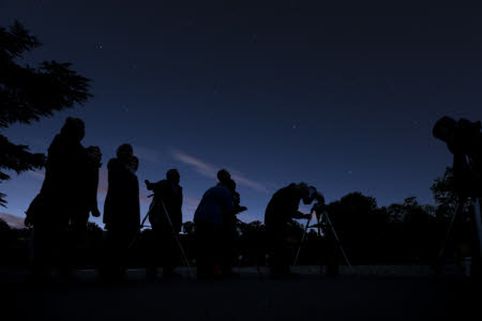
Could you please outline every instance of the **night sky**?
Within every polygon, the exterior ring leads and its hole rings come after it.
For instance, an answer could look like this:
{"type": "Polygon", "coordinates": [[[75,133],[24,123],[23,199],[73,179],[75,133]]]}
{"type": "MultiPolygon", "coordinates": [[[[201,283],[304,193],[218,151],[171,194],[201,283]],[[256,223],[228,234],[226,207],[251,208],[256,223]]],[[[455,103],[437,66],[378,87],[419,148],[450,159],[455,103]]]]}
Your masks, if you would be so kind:
{"type": "MultiPolygon", "coordinates": [[[[68,115],[78,116],[86,121],[85,145],[99,145],[104,155],[99,197],[101,210],[106,190],[106,165],[120,143],[131,143],[141,161],[138,176],[140,181],[161,179],[168,168],[177,167],[181,173],[185,199],[184,218],[189,221],[204,191],[215,183],[215,172],[223,166],[235,174],[242,201],[249,209],[241,218],[245,221],[261,219],[271,194],[287,183],[303,181],[316,186],[330,202],[350,192],[358,191],[377,198],[379,206],[401,201],[408,196],[415,196],[423,203],[433,203],[430,186],[451,162],[451,157],[445,146],[431,137],[432,124],[443,115],[482,120],[482,9],[453,0],[451,5],[417,3],[411,6],[405,1],[386,1],[380,3],[331,1],[338,4],[295,1],[236,1],[214,2],[90,0],[0,0],[0,24],[5,27],[18,18],[44,45],[27,57],[29,63],[53,59],[72,63],[75,70],[92,80],[92,98],[85,104],[29,126],[16,124],[5,132],[13,142],[28,144],[34,152],[44,152],[68,115]]],[[[0,211],[21,216],[41,186],[42,171],[15,176],[0,187],[8,196],[8,208],[0,211]]],[[[143,214],[148,206],[147,193],[142,183],[143,214]]]]}

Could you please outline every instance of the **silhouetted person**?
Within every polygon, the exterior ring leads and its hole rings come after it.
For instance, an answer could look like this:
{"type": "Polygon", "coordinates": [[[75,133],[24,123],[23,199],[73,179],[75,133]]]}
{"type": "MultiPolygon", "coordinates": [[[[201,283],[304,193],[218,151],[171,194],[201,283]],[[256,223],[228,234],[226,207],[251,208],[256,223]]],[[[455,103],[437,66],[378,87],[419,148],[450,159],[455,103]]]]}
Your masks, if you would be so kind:
{"type": "Polygon", "coordinates": [[[157,274],[157,259],[161,258],[161,262],[164,277],[170,277],[175,275],[174,271],[178,257],[177,238],[182,226],[182,210],[183,196],[182,187],[179,185],[180,181],[180,175],[177,169],[171,169],[166,172],[166,179],[160,181],[156,183],[152,183],[147,180],[145,182],[147,189],[154,192],[153,200],[149,212],[149,219],[152,229],[152,233],[155,242],[151,259],[151,265],[148,269],[148,278],[154,278],[157,274]]]}
{"type": "Polygon", "coordinates": [[[247,209],[246,207],[240,205],[240,195],[236,189],[236,184],[229,173],[226,169],[222,169],[217,172],[217,177],[220,185],[226,186],[231,193],[233,208],[231,213],[227,214],[223,224],[222,233],[223,240],[222,241],[223,246],[221,267],[223,276],[237,276],[232,270],[232,266],[236,256],[236,251],[235,244],[239,236],[237,230],[236,224],[238,220],[236,216],[247,209]]]}
{"type": "Polygon", "coordinates": [[[86,187],[92,178],[89,174],[89,158],[88,153],[81,143],[85,133],[85,125],[81,119],[68,117],[59,134],[55,136],[49,148],[45,170],[45,177],[40,192],[31,203],[27,211],[26,226],[33,226],[32,253],[34,275],[42,278],[50,276],[50,266],[55,265],[65,277],[70,275],[70,252],[71,239],[68,231],[70,222],[75,221],[78,215],[88,213],[92,208],[86,204],[86,187]]]}
{"type": "MultiPolygon", "coordinates": [[[[468,198],[479,199],[479,214],[482,209],[480,202],[482,195],[482,143],[481,122],[472,122],[466,119],[455,120],[445,116],[438,120],[433,128],[433,133],[434,137],[441,140],[446,143],[449,150],[453,155],[453,171],[455,188],[459,198],[459,203],[464,203],[468,198]]],[[[471,271],[471,275],[480,279],[482,272],[481,241],[482,233],[480,224],[481,220],[480,215],[477,215],[476,211],[472,209],[470,218],[472,221],[473,231],[471,237],[472,266],[471,271]]]]}
{"type": "Polygon", "coordinates": [[[241,206],[240,203],[241,201],[239,192],[237,192],[236,187],[236,183],[232,178],[229,172],[225,169],[222,169],[218,171],[217,176],[219,183],[222,184],[228,188],[231,192],[233,196],[234,214],[235,215],[247,210],[246,206],[241,206]]]}
{"type": "Polygon", "coordinates": [[[106,260],[103,271],[105,276],[109,278],[116,279],[123,277],[126,268],[127,252],[131,243],[139,232],[140,228],[140,217],[139,186],[136,171],[138,167],[138,159],[134,156],[131,144],[123,144],[117,148],[117,157],[110,160],[108,164],[108,189],[105,201],[103,222],[107,231],[107,250],[105,258],[106,260]]]}
{"type": "Polygon", "coordinates": [[[288,225],[292,219],[301,218],[307,218],[310,214],[306,215],[298,211],[300,201],[303,200],[304,204],[309,204],[313,201],[309,186],[304,183],[297,184],[294,183],[282,188],[273,195],[267,206],[265,213],[265,223],[267,240],[270,251],[270,259],[269,263],[272,275],[286,275],[290,274],[289,265],[290,259],[287,249],[288,225]]]}
{"type": "Polygon", "coordinates": [[[82,243],[86,241],[87,224],[91,213],[95,217],[100,217],[100,212],[98,207],[97,196],[99,177],[99,171],[101,164],[102,155],[99,147],[95,146],[90,146],[86,148],[86,158],[84,168],[84,178],[81,189],[81,203],[79,203],[75,211],[72,213],[70,221],[73,234],[74,242],[78,243],[82,243]]]}
{"type": "Polygon", "coordinates": [[[197,248],[197,273],[199,278],[218,278],[223,276],[223,264],[226,254],[226,245],[224,242],[226,238],[226,225],[232,218],[234,209],[232,192],[227,187],[222,184],[218,184],[206,191],[194,214],[195,232],[195,236],[197,248]]]}

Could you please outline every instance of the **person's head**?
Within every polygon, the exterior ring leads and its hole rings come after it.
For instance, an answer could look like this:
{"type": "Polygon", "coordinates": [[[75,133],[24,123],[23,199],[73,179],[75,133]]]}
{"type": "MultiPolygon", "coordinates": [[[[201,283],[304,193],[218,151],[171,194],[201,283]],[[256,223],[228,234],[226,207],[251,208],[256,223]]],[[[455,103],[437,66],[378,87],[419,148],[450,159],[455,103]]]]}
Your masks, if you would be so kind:
{"type": "Polygon", "coordinates": [[[138,169],[139,165],[139,160],[136,156],[132,156],[127,164],[128,169],[133,173],[136,173],[138,169]]]}
{"type": "Polygon", "coordinates": [[[61,130],[61,135],[65,136],[63,137],[68,137],[74,140],[79,142],[84,138],[85,134],[85,125],[82,119],[78,118],[68,117],[65,121],[65,122],[61,130]]]}
{"type": "Polygon", "coordinates": [[[325,206],[325,199],[323,195],[321,193],[317,192],[316,192],[314,196],[314,199],[318,205],[323,206],[325,206]]]}
{"type": "Polygon", "coordinates": [[[310,204],[315,200],[316,200],[318,195],[321,195],[314,186],[308,186],[307,190],[309,191],[305,194],[304,203],[306,204],[310,204]]]}
{"type": "Polygon", "coordinates": [[[312,191],[310,186],[303,182],[299,182],[301,183],[296,184],[296,187],[302,200],[304,204],[310,204],[313,200],[311,196],[312,196],[312,191]]]}
{"type": "Polygon", "coordinates": [[[177,184],[176,185],[180,183],[180,175],[178,171],[179,170],[172,168],[174,169],[169,169],[166,173],[166,177],[167,181],[173,184],[177,184]]]}
{"type": "Polygon", "coordinates": [[[222,169],[218,171],[217,176],[219,182],[223,184],[225,184],[229,182],[230,179],[231,181],[231,176],[229,172],[225,169],[222,169]]]}
{"type": "Polygon", "coordinates": [[[438,139],[446,143],[449,149],[452,153],[459,152],[469,153],[479,149],[481,122],[479,121],[475,122],[462,118],[457,121],[449,117],[445,116],[437,121],[433,128],[433,136],[438,139]]]}
{"type": "Polygon", "coordinates": [[[128,144],[122,144],[117,148],[116,155],[118,159],[127,163],[131,161],[134,155],[132,145],[128,144]]]}
{"type": "Polygon", "coordinates": [[[227,187],[230,191],[234,192],[236,189],[236,184],[234,180],[230,178],[224,182],[223,185],[227,187]]]}
{"type": "Polygon", "coordinates": [[[433,128],[432,133],[434,137],[447,143],[450,142],[450,141],[453,136],[457,126],[457,121],[456,121],[452,118],[447,116],[443,116],[445,117],[440,118],[435,124],[433,128]]]}
{"type": "Polygon", "coordinates": [[[99,147],[97,146],[90,146],[86,148],[86,149],[88,157],[91,162],[96,164],[100,164],[102,157],[102,153],[99,147]]]}

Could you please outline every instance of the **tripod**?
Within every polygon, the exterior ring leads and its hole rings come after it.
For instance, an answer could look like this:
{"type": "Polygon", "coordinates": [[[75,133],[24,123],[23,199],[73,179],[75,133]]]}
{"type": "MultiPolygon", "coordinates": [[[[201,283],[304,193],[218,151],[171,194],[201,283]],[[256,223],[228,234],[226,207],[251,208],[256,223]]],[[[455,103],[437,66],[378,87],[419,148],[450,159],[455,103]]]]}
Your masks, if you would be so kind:
{"type": "Polygon", "coordinates": [[[293,265],[296,266],[298,261],[302,246],[306,239],[307,231],[310,228],[316,228],[319,236],[322,234],[323,220],[325,221],[328,228],[329,228],[332,235],[336,243],[337,247],[342,255],[349,269],[353,271],[353,268],[342,246],[335,229],[334,228],[329,216],[326,211],[321,211],[320,215],[314,210],[312,214],[305,225],[302,237],[298,248],[296,254],[293,265]],[[311,221],[314,215],[316,217],[317,223],[310,226],[311,221]]]}
{"type": "Polygon", "coordinates": [[[450,220],[446,235],[438,255],[438,265],[442,262],[446,252],[449,239],[451,235],[456,219],[464,214],[464,210],[468,207],[471,215],[473,231],[473,239],[471,243],[472,250],[471,251],[472,258],[470,275],[474,276],[476,273],[479,278],[482,271],[476,271],[481,269],[482,251],[482,219],[480,211],[480,199],[477,197],[471,197],[469,198],[461,198],[458,202],[453,215],[450,220]]]}
{"type": "MultiPolygon", "coordinates": [[[[175,229],[171,219],[168,211],[163,200],[155,197],[153,201],[150,205],[149,209],[142,221],[140,227],[141,229],[146,226],[144,225],[148,217],[150,212],[155,208],[159,201],[166,218],[166,222],[167,221],[171,232],[173,237],[180,252],[184,263],[188,269],[190,278],[194,278],[194,274],[192,268],[190,264],[183,246],[179,238],[179,236],[175,229]]],[[[131,241],[129,248],[137,241],[138,235],[131,241]]],[[[152,197],[153,195],[148,196],[152,197]]]]}

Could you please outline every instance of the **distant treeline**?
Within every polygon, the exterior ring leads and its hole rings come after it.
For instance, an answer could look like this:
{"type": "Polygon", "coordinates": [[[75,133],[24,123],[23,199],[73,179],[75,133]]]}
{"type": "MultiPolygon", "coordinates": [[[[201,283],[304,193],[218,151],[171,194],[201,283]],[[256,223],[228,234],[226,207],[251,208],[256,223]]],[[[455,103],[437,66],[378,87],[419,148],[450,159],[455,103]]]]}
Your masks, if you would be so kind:
{"type": "MultiPolygon", "coordinates": [[[[393,204],[387,207],[379,207],[375,199],[357,192],[348,194],[340,199],[327,205],[327,210],[342,246],[352,264],[430,264],[435,262],[440,250],[447,238],[447,230],[456,205],[456,197],[451,191],[451,173],[448,169],[445,176],[436,180],[432,188],[436,202],[435,206],[419,204],[414,197],[407,198],[402,204],[393,204]]],[[[266,243],[264,225],[259,220],[248,223],[238,222],[238,232],[237,247],[240,265],[264,265],[266,258],[266,243]]],[[[29,260],[29,242],[31,234],[29,229],[12,229],[4,222],[0,220],[0,261],[2,265],[27,265],[29,260]]],[[[104,233],[100,227],[93,223],[89,223],[88,229],[81,242],[75,245],[72,257],[74,264],[80,267],[94,267],[102,251],[104,233]]],[[[299,257],[299,264],[320,264],[326,259],[328,242],[316,229],[309,229],[299,257]]],[[[461,219],[456,221],[447,243],[446,259],[452,260],[468,255],[469,221],[461,219]]],[[[146,258],[157,250],[151,240],[151,229],[144,229],[130,251],[130,261],[133,266],[143,266],[146,258]]],[[[195,257],[194,223],[185,221],[181,240],[190,259],[195,257]]],[[[302,237],[305,223],[293,221],[290,227],[290,241],[293,259],[302,237]]],[[[340,264],[344,263],[340,256],[340,264]]]]}

